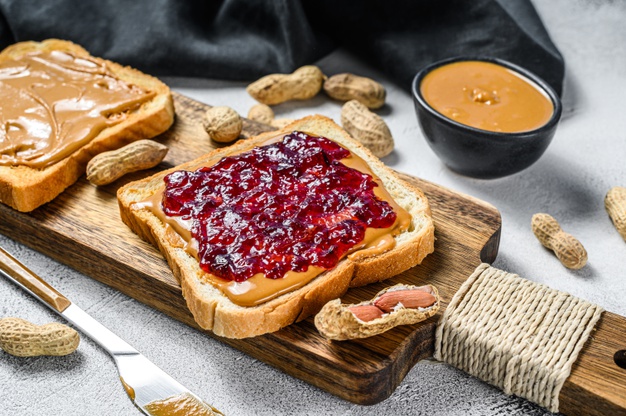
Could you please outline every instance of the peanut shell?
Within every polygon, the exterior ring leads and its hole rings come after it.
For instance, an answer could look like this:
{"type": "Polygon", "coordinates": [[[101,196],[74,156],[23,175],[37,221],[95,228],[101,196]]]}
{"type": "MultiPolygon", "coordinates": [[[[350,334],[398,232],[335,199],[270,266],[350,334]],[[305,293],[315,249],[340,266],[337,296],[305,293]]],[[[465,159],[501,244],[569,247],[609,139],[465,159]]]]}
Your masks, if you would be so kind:
{"type": "Polygon", "coordinates": [[[261,103],[268,105],[274,105],[293,100],[304,100],[309,99],[318,94],[321,89],[325,77],[321,70],[316,66],[309,65],[301,67],[291,74],[272,74],[261,78],[248,86],[246,91],[254,98],[261,103]]]}
{"type": "Polygon", "coordinates": [[[0,320],[0,348],[11,355],[23,357],[30,357],[43,355],[60,356],[67,355],[75,351],[79,345],[80,339],[78,333],[73,329],[61,323],[51,323],[39,326],[25,320],[18,318],[4,318],[0,320]]]}
{"type": "Polygon", "coordinates": [[[419,286],[400,284],[384,289],[375,295],[374,299],[355,304],[342,304],[340,299],[334,299],[325,304],[315,317],[314,322],[317,329],[324,337],[333,340],[344,340],[370,337],[384,332],[398,325],[414,324],[423,321],[436,314],[440,305],[439,297],[437,289],[433,285],[419,286]],[[422,290],[434,296],[436,303],[426,308],[408,308],[400,306],[391,312],[382,314],[381,317],[365,321],[358,318],[352,310],[361,306],[371,305],[384,294],[393,291],[403,291],[405,290],[422,290]]]}
{"type": "Polygon", "coordinates": [[[380,158],[386,156],[392,152],[394,147],[394,141],[390,131],[387,125],[381,117],[371,111],[363,104],[355,100],[351,100],[343,105],[341,113],[341,120],[343,128],[354,138],[360,142],[371,151],[376,156],[380,158]]]}
{"type": "Polygon", "coordinates": [[[618,186],[610,189],[605,198],[605,207],[614,225],[624,240],[626,242],[626,188],[618,186]]]}
{"type": "Polygon", "coordinates": [[[203,125],[205,130],[211,139],[217,142],[224,143],[230,143],[238,138],[243,128],[243,121],[237,112],[232,108],[225,106],[217,106],[208,109],[205,115],[205,121],[203,125]]]}
{"type": "Polygon", "coordinates": [[[363,77],[348,73],[343,73],[334,75],[327,79],[324,83],[323,87],[325,92],[332,98],[341,101],[357,100],[366,106],[371,109],[376,109],[381,107],[385,104],[386,93],[385,88],[379,83],[369,78],[363,77]]]}
{"type": "Polygon", "coordinates": [[[542,213],[538,213],[533,216],[531,222],[532,231],[543,246],[553,251],[561,263],[566,267],[572,269],[580,269],[586,264],[588,257],[586,250],[580,242],[572,235],[563,231],[557,220],[548,214],[542,213]]]}
{"type": "Polygon", "coordinates": [[[255,104],[249,111],[247,117],[248,119],[269,125],[271,124],[275,117],[274,111],[268,105],[264,104],[255,104]]]}
{"type": "Polygon", "coordinates": [[[150,140],[145,139],[136,141],[116,150],[101,153],[92,158],[88,164],[86,170],[86,177],[88,181],[95,185],[100,186],[111,183],[123,176],[129,173],[151,168],[159,164],[164,159],[169,149],[163,144],[150,140]]]}

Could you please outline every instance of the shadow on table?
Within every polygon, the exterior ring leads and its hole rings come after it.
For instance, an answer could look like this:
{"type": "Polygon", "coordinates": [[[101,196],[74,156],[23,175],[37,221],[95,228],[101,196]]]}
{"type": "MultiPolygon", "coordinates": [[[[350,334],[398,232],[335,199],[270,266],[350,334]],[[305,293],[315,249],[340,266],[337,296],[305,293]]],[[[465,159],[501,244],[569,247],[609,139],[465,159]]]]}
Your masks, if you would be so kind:
{"type": "Polygon", "coordinates": [[[550,214],[560,221],[569,222],[580,219],[588,218],[591,213],[603,209],[603,202],[606,190],[591,186],[583,182],[584,168],[571,161],[554,154],[545,154],[542,159],[525,171],[509,177],[492,180],[478,180],[464,177],[451,172],[456,182],[463,182],[464,186],[470,189],[469,193],[490,202],[503,212],[516,212],[515,217],[527,219],[529,224],[533,214],[543,212],[550,214]]]}
{"type": "Polygon", "coordinates": [[[31,375],[44,376],[47,374],[58,374],[64,372],[68,373],[75,372],[80,372],[86,362],[86,356],[79,350],[65,356],[49,356],[27,357],[18,357],[5,353],[0,354],[0,363],[9,367],[15,372],[27,376],[31,375]]]}
{"type": "MultiPolygon", "coordinates": [[[[491,265],[497,268],[514,273],[524,269],[527,262],[525,259],[521,259],[517,257],[512,257],[501,251],[499,252],[495,262],[491,265]]],[[[583,279],[589,282],[597,281],[600,276],[597,270],[590,261],[582,269],[576,270],[563,268],[572,278],[579,279],[583,279]]],[[[531,280],[541,280],[546,276],[531,276],[521,275],[519,276],[531,280]]],[[[559,262],[556,258],[549,260],[552,261],[559,262]]],[[[544,248],[547,252],[550,250],[544,248]]]]}

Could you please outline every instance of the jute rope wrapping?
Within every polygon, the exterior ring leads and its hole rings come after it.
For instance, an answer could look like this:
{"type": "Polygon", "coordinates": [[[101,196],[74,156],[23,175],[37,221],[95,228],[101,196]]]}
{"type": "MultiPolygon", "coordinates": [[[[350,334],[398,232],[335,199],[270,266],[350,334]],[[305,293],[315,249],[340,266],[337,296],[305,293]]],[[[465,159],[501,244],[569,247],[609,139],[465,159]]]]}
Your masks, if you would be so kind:
{"type": "Polygon", "coordinates": [[[602,313],[602,308],[578,298],[492,267],[487,264],[481,264],[453,297],[437,326],[434,357],[502,389],[507,394],[513,394],[528,399],[555,413],[559,410],[559,393],[581,349],[602,313]]]}

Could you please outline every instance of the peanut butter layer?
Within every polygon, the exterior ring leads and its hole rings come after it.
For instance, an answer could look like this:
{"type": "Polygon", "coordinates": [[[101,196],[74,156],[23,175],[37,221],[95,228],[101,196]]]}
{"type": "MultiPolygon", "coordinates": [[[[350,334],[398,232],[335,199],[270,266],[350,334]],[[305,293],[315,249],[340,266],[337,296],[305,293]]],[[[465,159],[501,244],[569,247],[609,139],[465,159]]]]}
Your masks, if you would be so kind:
{"type": "Polygon", "coordinates": [[[483,130],[506,133],[530,131],[545,125],[554,114],[554,107],[548,95],[535,83],[521,74],[495,63],[478,61],[462,61],[441,66],[426,75],[420,85],[421,92],[424,98],[436,111],[453,120],[466,125],[483,130]]]}
{"type": "MultiPolygon", "coordinates": [[[[288,271],[283,278],[275,279],[270,279],[259,273],[242,282],[230,281],[205,272],[206,280],[221,290],[232,302],[241,306],[256,306],[283,294],[297,289],[305,285],[326,270],[312,265],[304,272],[288,271]]],[[[364,240],[352,247],[346,255],[354,260],[382,253],[392,249],[395,245],[395,236],[407,230],[411,222],[411,215],[396,203],[383,186],[382,181],[376,177],[364,160],[351,153],[349,157],[341,159],[341,163],[349,167],[371,176],[378,186],[374,188],[374,193],[378,198],[387,202],[393,209],[396,214],[396,221],[389,228],[366,228],[364,240]]],[[[184,248],[189,254],[198,259],[198,243],[192,236],[190,220],[184,220],[179,217],[169,216],[164,213],[161,202],[165,185],[148,199],[134,204],[133,209],[147,208],[165,224],[168,243],[175,247],[184,248]]],[[[262,145],[267,145],[281,140],[283,136],[269,139],[262,145]]],[[[189,169],[192,170],[211,165],[207,164],[189,169]]]]}
{"type": "Polygon", "coordinates": [[[0,65],[0,165],[7,166],[24,165],[40,170],[63,159],[90,141],[106,128],[121,122],[127,117],[127,112],[132,111],[153,97],[154,93],[118,79],[107,67],[105,63],[60,51],[52,51],[26,55],[18,60],[5,61],[0,65]]]}

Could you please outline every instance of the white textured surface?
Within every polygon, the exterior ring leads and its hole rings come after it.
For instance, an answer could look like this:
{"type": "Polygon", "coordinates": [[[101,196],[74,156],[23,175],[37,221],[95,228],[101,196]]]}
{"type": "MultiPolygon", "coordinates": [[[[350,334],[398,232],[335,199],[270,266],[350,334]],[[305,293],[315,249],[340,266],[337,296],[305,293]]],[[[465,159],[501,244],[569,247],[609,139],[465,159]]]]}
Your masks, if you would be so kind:
{"type": "MultiPolygon", "coordinates": [[[[417,125],[410,96],[376,72],[338,51],[318,63],[327,74],[350,71],[380,79],[388,89],[389,105],[381,111],[396,140],[396,152],[383,160],[394,168],[483,199],[500,208],[503,224],[500,252],[494,266],[568,292],[598,304],[612,312],[626,315],[626,245],[610,222],[603,205],[603,197],[611,186],[626,185],[626,119],[624,115],[626,83],[626,4],[620,1],[536,1],[536,6],[555,42],[566,58],[567,71],[564,95],[564,116],[553,141],[544,156],[528,170],[508,178],[489,181],[474,180],[454,174],[445,168],[426,144],[417,125]],[[537,212],[549,212],[582,241],[589,253],[589,264],[580,271],[567,270],[537,242],[530,230],[530,217],[537,212]]],[[[229,415],[366,415],[539,415],[545,412],[524,400],[505,396],[501,392],[446,365],[428,361],[417,364],[390,398],[372,407],[353,405],[278,371],[173,320],[113,290],[0,235],[0,244],[32,269],[181,382],[229,415]]],[[[138,415],[122,388],[111,359],[92,342],[84,337],[77,353],[67,357],[16,358],[0,352],[0,415],[138,415]]],[[[243,83],[193,80],[166,80],[178,91],[213,105],[228,105],[245,115],[254,102],[245,92],[243,83]]],[[[0,279],[0,316],[18,316],[40,324],[60,319],[7,281],[0,279]]],[[[318,112],[339,120],[340,105],[320,96],[311,101],[277,106],[278,117],[296,117],[318,112]]]]}

